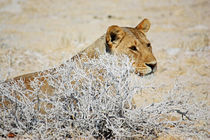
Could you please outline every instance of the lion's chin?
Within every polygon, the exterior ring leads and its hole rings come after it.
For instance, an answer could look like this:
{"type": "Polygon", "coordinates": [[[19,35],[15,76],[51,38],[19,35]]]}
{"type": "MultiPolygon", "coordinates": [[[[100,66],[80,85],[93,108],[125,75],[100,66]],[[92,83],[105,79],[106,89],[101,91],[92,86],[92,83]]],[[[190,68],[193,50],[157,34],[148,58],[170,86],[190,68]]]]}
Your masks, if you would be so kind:
{"type": "Polygon", "coordinates": [[[155,73],[152,71],[148,73],[136,72],[134,73],[141,77],[146,76],[153,74],[155,73]]]}

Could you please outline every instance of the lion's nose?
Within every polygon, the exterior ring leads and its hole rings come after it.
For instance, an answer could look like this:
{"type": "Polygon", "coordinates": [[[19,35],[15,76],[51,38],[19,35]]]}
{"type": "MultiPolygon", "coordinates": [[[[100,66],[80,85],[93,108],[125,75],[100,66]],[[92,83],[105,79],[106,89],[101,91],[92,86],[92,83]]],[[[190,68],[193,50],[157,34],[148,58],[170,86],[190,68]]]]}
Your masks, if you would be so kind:
{"type": "Polygon", "coordinates": [[[157,63],[145,63],[147,66],[151,68],[152,72],[156,71],[157,63]]]}

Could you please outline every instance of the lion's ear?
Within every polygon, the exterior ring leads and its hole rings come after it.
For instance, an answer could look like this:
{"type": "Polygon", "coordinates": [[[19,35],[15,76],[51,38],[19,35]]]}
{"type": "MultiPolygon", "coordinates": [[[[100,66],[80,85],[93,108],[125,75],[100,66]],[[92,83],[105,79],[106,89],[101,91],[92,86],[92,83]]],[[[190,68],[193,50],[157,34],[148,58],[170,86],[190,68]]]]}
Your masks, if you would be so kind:
{"type": "Polygon", "coordinates": [[[125,31],[124,33],[123,29],[116,25],[114,25],[110,26],[107,30],[106,35],[106,43],[110,49],[114,47],[117,47],[120,42],[124,36],[125,35],[125,31]]]}
{"type": "Polygon", "coordinates": [[[144,33],[148,32],[148,31],[150,28],[151,23],[150,22],[148,19],[145,19],[140,22],[142,23],[139,23],[136,27],[136,29],[143,31],[144,33]]]}

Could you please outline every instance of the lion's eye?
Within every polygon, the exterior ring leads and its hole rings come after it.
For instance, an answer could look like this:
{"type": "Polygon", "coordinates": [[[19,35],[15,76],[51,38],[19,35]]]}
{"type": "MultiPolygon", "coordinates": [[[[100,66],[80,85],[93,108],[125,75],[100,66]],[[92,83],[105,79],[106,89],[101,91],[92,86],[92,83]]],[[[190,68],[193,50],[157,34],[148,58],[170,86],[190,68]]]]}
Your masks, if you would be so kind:
{"type": "Polygon", "coordinates": [[[149,43],[147,43],[147,47],[151,47],[151,44],[149,43]]]}
{"type": "Polygon", "coordinates": [[[134,51],[138,51],[137,50],[136,46],[131,46],[130,49],[134,51]]]}

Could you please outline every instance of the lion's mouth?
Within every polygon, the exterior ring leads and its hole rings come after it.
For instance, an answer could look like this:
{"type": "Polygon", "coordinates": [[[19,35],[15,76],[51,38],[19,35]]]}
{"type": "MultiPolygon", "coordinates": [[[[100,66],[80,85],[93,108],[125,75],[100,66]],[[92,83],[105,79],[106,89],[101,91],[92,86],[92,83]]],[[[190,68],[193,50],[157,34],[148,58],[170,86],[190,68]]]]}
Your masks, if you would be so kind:
{"type": "Polygon", "coordinates": [[[156,64],[153,68],[147,69],[142,68],[144,69],[137,69],[135,70],[135,74],[137,74],[137,75],[142,77],[143,76],[147,76],[155,73],[157,69],[157,65],[156,64]]]}

